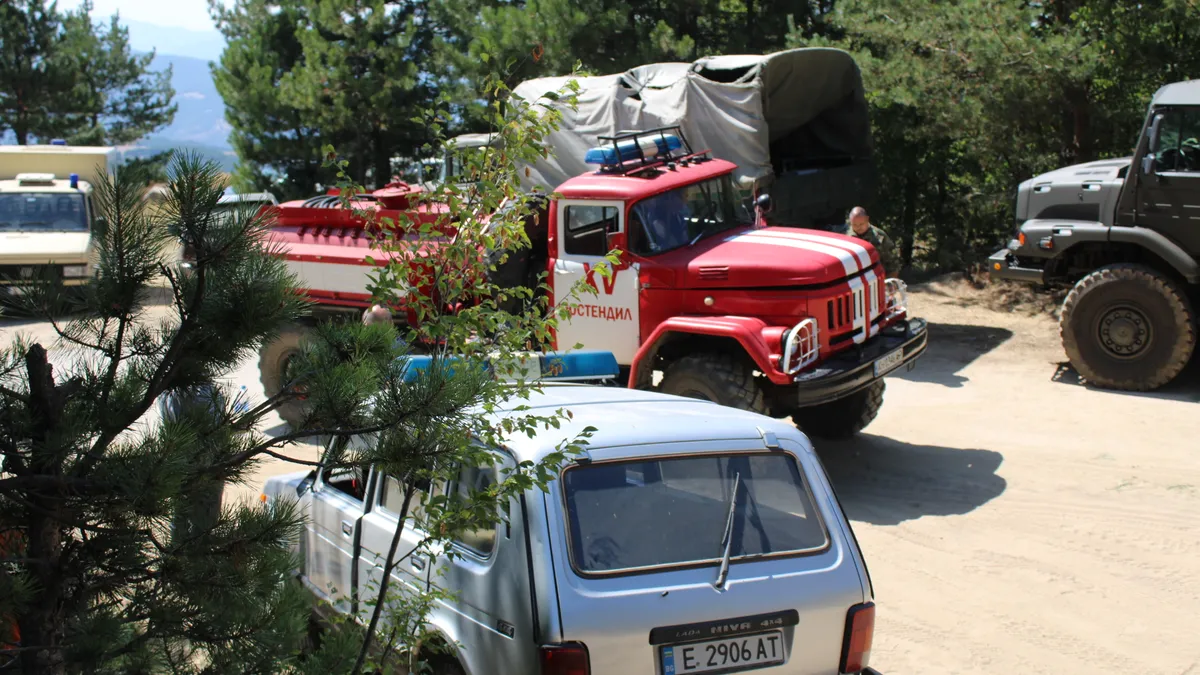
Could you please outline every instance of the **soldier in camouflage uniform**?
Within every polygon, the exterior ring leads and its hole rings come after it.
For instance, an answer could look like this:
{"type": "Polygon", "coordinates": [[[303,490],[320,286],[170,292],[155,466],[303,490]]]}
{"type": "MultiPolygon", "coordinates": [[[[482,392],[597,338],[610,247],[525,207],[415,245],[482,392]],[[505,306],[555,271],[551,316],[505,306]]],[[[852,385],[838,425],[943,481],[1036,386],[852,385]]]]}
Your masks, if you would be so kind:
{"type": "Polygon", "coordinates": [[[886,275],[890,277],[898,276],[900,272],[900,260],[890,239],[881,229],[871,224],[865,208],[855,207],[850,211],[849,224],[852,235],[871,243],[878,251],[886,275]]]}

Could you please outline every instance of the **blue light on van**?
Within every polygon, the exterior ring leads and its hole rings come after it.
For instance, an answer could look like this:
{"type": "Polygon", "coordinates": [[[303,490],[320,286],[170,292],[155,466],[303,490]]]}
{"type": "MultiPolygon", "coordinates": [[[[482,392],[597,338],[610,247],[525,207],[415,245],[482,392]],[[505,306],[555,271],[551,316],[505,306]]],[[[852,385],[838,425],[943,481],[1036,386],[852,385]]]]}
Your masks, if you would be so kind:
{"type": "Polygon", "coordinates": [[[69,176],[70,184],[71,189],[78,189],[79,177],[77,173],[71,173],[69,176]]]}
{"type": "Polygon", "coordinates": [[[53,139],[50,141],[50,145],[55,146],[66,146],[67,144],[66,140],[62,139],[53,139]]]}
{"type": "MultiPolygon", "coordinates": [[[[528,359],[521,363],[513,364],[518,376],[541,381],[591,381],[617,378],[619,374],[619,366],[614,354],[610,352],[597,350],[564,353],[552,352],[537,355],[536,359],[528,359]]],[[[406,357],[405,382],[412,382],[422,372],[428,369],[433,362],[433,357],[424,355],[406,357]]],[[[448,362],[446,372],[448,376],[453,376],[454,366],[464,360],[460,357],[444,357],[443,360],[448,362]]],[[[494,370],[491,362],[485,361],[481,365],[488,370],[494,370]]]]}
{"type": "Polygon", "coordinates": [[[594,147],[588,150],[585,156],[585,163],[609,166],[619,164],[624,161],[639,158],[638,149],[640,145],[647,159],[659,155],[679,150],[682,146],[681,140],[673,134],[659,136],[645,136],[616,144],[615,149],[612,145],[594,147]],[[648,141],[653,141],[652,147],[648,141]]]}

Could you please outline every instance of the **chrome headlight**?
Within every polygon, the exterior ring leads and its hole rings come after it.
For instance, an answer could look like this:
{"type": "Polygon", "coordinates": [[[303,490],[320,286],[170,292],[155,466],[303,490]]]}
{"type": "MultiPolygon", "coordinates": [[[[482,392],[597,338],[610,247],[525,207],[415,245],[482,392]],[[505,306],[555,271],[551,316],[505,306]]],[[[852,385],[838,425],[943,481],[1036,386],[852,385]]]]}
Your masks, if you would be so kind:
{"type": "Polygon", "coordinates": [[[885,286],[887,302],[887,311],[888,315],[907,311],[908,305],[907,286],[905,282],[897,278],[890,278],[885,280],[885,286]]]}
{"type": "Polygon", "coordinates": [[[815,318],[806,318],[784,333],[783,338],[784,351],[781,363],[782,370],[789,375],[793,375],[819,359],[819,328],[815,318]]]}

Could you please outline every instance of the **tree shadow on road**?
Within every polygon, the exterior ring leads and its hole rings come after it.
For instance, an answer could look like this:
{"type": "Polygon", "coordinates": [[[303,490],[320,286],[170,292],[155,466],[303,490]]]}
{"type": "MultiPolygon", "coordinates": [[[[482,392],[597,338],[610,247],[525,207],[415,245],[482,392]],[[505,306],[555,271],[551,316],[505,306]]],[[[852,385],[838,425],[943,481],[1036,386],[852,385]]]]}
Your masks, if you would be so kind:
{"type": "Polygon", "coordinates": [[[1013,336],[1012,331],[998,327],[958,324],[930,323],[928,327],[929,335],[929,346],[911,371],[900,370],[889,376],[913,382],[927,382],[955,388],[962,387],[968,378],[959,374],[961,370],[981,356],[997,348],[1013,336]]]}
{"type": "Polygon", "coordinates": [[[1090,384],[1067,362],[1060,363],[1051,377],[1051,381],[1062,384],[1082,387],[1095,391],[1109,394],[1189,402],[1200,402],[1200,350],[1198,350],[1189,364],[1177,378],[1163,387],[1156,390],[1145,392],[1126,391],[1100,388],[1090,384]]]}
{"type": "Polygon", "coordinates": [[[972,511],[1002,494],[1008,484],[996,471],[1004,459],[999,452],[976,449],[961,449],[911,444],[880,436],[861,434],[847,441],[823,441],[817,449],[849,518],[878,525],[893,525],[927,516],[961,515],[972,511]]]}

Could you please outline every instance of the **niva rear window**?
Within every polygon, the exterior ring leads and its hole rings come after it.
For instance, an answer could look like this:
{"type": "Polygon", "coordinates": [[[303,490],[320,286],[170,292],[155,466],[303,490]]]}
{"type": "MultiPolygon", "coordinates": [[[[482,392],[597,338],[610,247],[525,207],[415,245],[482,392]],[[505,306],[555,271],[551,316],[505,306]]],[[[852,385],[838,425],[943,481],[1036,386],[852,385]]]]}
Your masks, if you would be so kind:
{"type": "Polygon", "coordinates": [[[730,530],[730,559],[820,551],[826,547],[828,539],[809,490],[793,456],[779,452],[767,454],[723,454],[582,465],[567,469],[561,479],[567,507],[571,559],[575,569],[584,574],[602,574],[665,566],[719,563],[725,551],[725,532],[730,530]]]}

